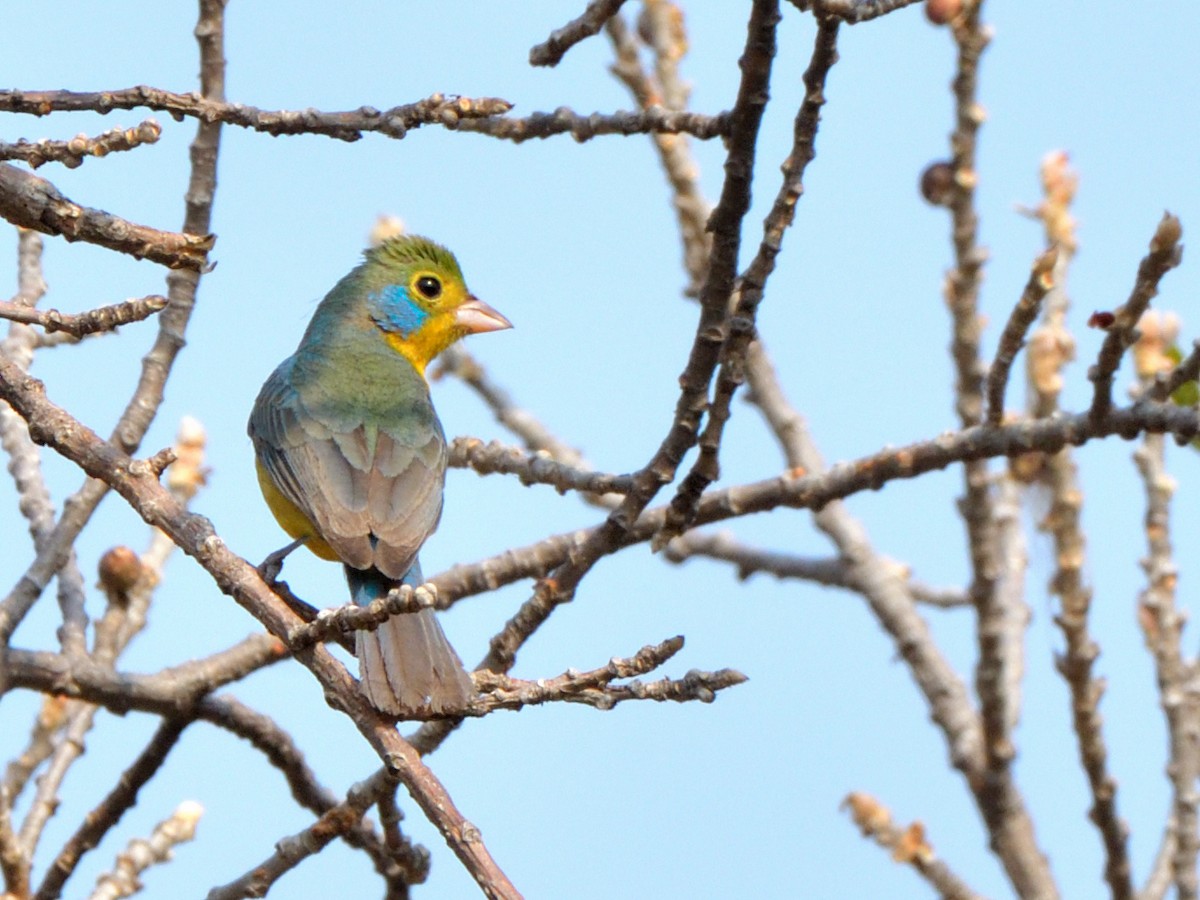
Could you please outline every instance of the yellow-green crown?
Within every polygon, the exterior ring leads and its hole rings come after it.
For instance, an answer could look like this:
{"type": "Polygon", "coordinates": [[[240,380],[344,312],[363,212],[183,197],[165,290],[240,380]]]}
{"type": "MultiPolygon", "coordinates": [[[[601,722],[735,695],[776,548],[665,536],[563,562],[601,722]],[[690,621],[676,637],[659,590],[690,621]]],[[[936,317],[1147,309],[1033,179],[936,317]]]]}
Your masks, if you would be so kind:
{"type": "Polygon", "coordinates": [[[378,245],[367,249],[364,254],[368,264],[373,264],[389,267],[407,267],[415,265],[428,265],[462,280],[462,274],[455,256],[443,246],[427,238],[416,235],[402,234],[386,239],[378,245]]]}

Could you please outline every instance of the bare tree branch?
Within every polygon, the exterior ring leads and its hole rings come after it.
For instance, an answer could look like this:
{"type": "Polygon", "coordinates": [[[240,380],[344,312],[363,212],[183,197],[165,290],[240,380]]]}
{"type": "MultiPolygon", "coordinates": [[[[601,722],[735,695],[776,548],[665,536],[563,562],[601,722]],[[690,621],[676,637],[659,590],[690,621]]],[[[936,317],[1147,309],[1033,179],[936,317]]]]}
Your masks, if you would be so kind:
{"type": "Polygon", "coordinates": [[[713,252],[701,299],[701,315],[688,361],[680,380],[681,390],[671,428],[648,464],[634,475],[633,489],[602,526],[592,531],[587,543],[550,577],[540,580],[534,593],[493,640],[483,668],[504,672],[512,665],[515,651],[546,619],[557,606],[572,599],[577,584],[601,556],[616,551],[635,520],[661,487],[672,479],[685,452],[694,445],[723,338],[722,326],[733,287],[742,220],[748,210],[757,136],[766,102],[772,62],[775,51],[775,30],[780,18],[777,0],[754,0],[747,29],[747,40],[741,62],[742,77],[732,117],[722,197],[710,222],[713,233],[713,252]]]}
{"type": "MultiPolygon", "coordinates": [[[[683,12],[669,0],[652,0],[644,3],[637,30],[653,51],[655,64],[653,77],[643,70],[639,58],[638,43],[620,15],[610,18],[605,27],[617,55],[611,71],[628,89],[640,108],[647,112],[661,104],[674,111],[685,111],[689,91],[679,76],[678,64],[687,50],[687,37],[683,24],[683,12]]],[[[690,278],[684,295],[698,297],[707,268],[711,244],[707,229],[711,206],[700,190],[698,169],[683,135],[655,133],[652,139],[670,186],[684,254],[684,268],[690,278]]]]}
{"type": "MultiPolygon", "coordinates": [[[[854,569],[846,559],[839,557],[809,558],[783,552],[766,550],[740,543],[730,532],[703,532],[694,530],[670,542],[664,550],[664,557],[671,562],[681,563],[693,557],[702,557],[724,561],[735,565],[738,579],[745,580],[760,572],[782,579],[794,579],[861,592],[864,586],[856,580],[854,569]]],[[[906,565],[892,563],[896,575],[906,581],[907,587],[916,602],[942,608],[969,606],[970,600],[961,590],[937,588],[912,580],[906,565]]]]}
{"type": "MultiPolygon", "coordinates": [[[[177,545],[207,569],[223,592],[233,597],[279,637],[287,639],[299,624],[295,614],[266,587],[255,570],[225,547],[206,519],[190,514],[161,486],[146,464],[131,459],[44,399],[42,385],[0,360],[0,395],[30,422],[33,439],[49,443],[90,474],[115,488],[148,523],[168,533],[177,545]]],[[[297,651],[297,657],[322,682],[328,701],[354,721],[396,779],[400,779],[489,898],[516,897],[516,891],[491,857],[474,828],[463,818],[435,776],[421,763],[417,752],[397,735],[391,722],[370,706],[343,665],[317,644],[297,651]]]]}
{"type": "Polygon", "coordinates": [[[837,48],[838,21],[826,20],[819,24],[809,65],[803,77],[806,94],[794,121],[792,149],[782,166],[783,183],[764,222],[764,234],[756,256],[741,277],[733,310],[727,320],[717,381],[705,426],[698,439],[699,455],[691,470],[681,483],[671,503],[662,534],[651,543],[656,551],[689,527],[694,518],[701,494],[719,477],[719,452],[725,424],[731,414],[732,397],[745,379],[746,354],[756,332],[756,314],[783,241],[784,233],[794,220],[795,207],[804,190],[803,179],[807,166],[815,157],[815,143],[828,73],[838,59],[837,48]]]}
{"type": "Polygon", "coordinates": [[[71,837],[51,865],[34,896],[34,900],[56,900],[61,894],[63,886],[84,854],[98,845],[106,833],[117,824],[126,811],[136,804],[139,791],[158,771],[181,736],[187,723],[181,720],[166,719],[159,727],[147,745],[126,771],[122,774],[113,790],[86,816],[82,825],[71,837]]]}
{"type": "Polygon", "coordinates": [[[118,855],[114,869],[99,878],[89,900],[114,900],[132,895],[141,889],[140,874],[150,866],[168,861],[171,857],[172,851],[178,844],[192,840],[196,826],[204,810],[196,803],[187,800],[179,806],[171,817],[159,823],[147,840],[137,839],[130,842],[125,851],[118,855]]]}
{"type": "Polygon", "coordinates": [[[1152,299],[1158,292],[1158,283],[1167,272],[1181,263],[1182,249],[1179,243],[1182,235],[1182,226],[1175,216],[1165,212],[1150,243],[1150,250],[1139,266],[1136,282],[1128,300],[1114,314],[1115,320],[1109,328],[1095,364],[1087,373],[1095,387],[1091,411],[1094,416],[1101,416],[1112,404],[1112,385],[1114,376],[1125,350],[1137,340],[1136,326],[1152,299]]]}
{"type": "Polygon", "coordinates": [[[1147,435],[1133,457],[1146,489],[1146,507],[1144,521],[1148,553],[1141,563],[1148,583],[1139,598],[1138,618],[1149,650],[1154,660],[1160,698],[1168,729],[1170,747],[1167,774],[1172,786],[1171,836],[1174,847],[1168,858],[1170,875],[1180,898],[1195,898],[1198,892],[1197,855],[1200,851],[1200,840],[1195,783],[1200,774],[1200,750],[1194,737],[1200,728],[1200,709],[1193,684],[1196,677],[1196,661],[1184,659],[1181,643],[1185,615],[1176,607],[1175,590],[1178,575],[1173,556],[1171,537],[1170,500],[1177,486],[1165,469],[1164,442],[1161,435],[1147,435]]]}
{"type": "Polygon", "coordinates": [[[571,47],[583,40],[598,33],[603,28],[606,21],[617,14],[625,0],[590,0],[583,14],[552,33],[545,42],[532,48],[529,57],[530,64],[536,66],[556,66],[571,47]]]}
{"type": "MultiPolygon", "coordinates": [[[[706,493],[700,504],[695,525],[701,526],[778,508],[820,509],[827,504],[865,490],[877,490],[893,480],[911,478],[969,460],[1021,456],[1031,452],[1054,453],[1068,445],[1080,445],[1109,436],[1167,432],[1187,441],[1200,433],[1200,411],[1168,405],[1140,402],[1128,407],[1114,409],[1099,423],[1087,413],[1062,416],[1051,420],[1021,421],[999,426],[983,425],[898,448],[891,448],[808,475],[787,474],[706,493]]],[[[591,541],[602,526],[560,534],[470,565],[457,566],[429,579],[448,602],[487,591],[526,578],[536,578],[553,570],[591,541]]],[[[645,511],[619,538],[618,548],[649,540],[665,520],[665,508],[658,507],[645,511]]]]}
{"type": "Polygon", "coordinates": [[[143,108],[167,113],[177,120],[192,116],[209,125],[228,124],[274,135],[318,134],[346,141],[359,140],[365,132],[377,132],[393,138],[403,138],[410,129],[433,123],[452,125],[465,118],[494,116],[508,111],[512,104],[496,98],[447,97],[439,93],[423,100],[382,111],[366,106],[347,112],[293,111],[269,111],[246,105],[226,103],[223,94],[202,88],[200,93],[178,94],[145,85],[121,90],[97,92],[48,91],[0,91],[0,111],[41,116],[60,111],[87,111],[107,113],[115,109],[129,110],[143,108]]]}
{"type": "Polygon", "coordinates": [[[84,241],[174,268],[202,269],[207,263],[207,255],[215,240],[212,235],[183,234],[160,231],[122,219],[104,211],[83,206],[67,198],[51,183],[37,176],[25,173],[8,163],[0,163],[0,215],[13,224],[51,235],[61,236],[70,241],[84,241]]]}
{"type": "Polygon", "coordinates": [[[981,900],[981,895],[976,893],[943,860],[939,860],[926,838],[924,826],[919,822],[914,822],[905,829],[893,822],[890,811],[870,795],[860,792],[851,792],[841,805],[847,809],[864,836],[869,837],[882,847],[890,851],[895,862],[909,865],[931,885],[944,900],[981,900]]]}
{"type": "Polygon", "coordinates": [[[486,444],[475,438],[462,437],[452,440],[450,447],[450,466],[469,468],[481,475],[497,473],[517,475],[523,485],[542,484],[552,485],[560,494],[571,490],[599,494],[615,493],[620,494],[627,493],[632,488],[632,477],[627,475],[616,475],[578,469],[556,461],[549,451],[541,450],[531,453],[494,441],[486,444]]]}
{"type": "Polygon", "coordinates": [[[113,330],[122,325],[143,320],[165,308],[168,302],[166,297],[152,295],[149,296],[99,308],[78,314],[65,314],[53,309],[41,310],[10,303],[0,302],[0,318],[18,322],[41,325],[48,333],[61,331],[79,337],[100,331],[113,330]]]}
{"type": "Polygon", "coordinates": [[[0,160],[20,160],[35,169],[48,162],[60,162],[68,168],[77,168],[88,156],[100,158],[112,152],[128,151],[140,146],[157,142],[161,134],[161,126],[151,118],[130,129],[116,128],[90,139],[83,133],[68,141],[41,140],[36,142],[19,141],[15,144],[0,143],[0,160]]]}
{"type": "Polygon", "coordinates": [[[1029,280],[1001,335],[995,358],[988,370],[987,383],[987,422],[997,424],[1002,420],[1004,412],[1004,397],[1011,368],[1017,354],[1024,344],[1024,337],[1040,311],[1042,300],[1053,285],[1052,274],[1058,255],[1058,249],[1052,246],[1034,262],[1029,280]]]}

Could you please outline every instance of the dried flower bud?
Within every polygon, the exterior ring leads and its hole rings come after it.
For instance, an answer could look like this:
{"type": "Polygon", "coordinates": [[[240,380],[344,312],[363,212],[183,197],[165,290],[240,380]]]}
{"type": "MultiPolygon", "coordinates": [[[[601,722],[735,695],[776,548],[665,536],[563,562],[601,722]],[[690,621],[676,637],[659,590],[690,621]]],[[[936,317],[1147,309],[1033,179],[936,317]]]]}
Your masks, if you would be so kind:
{"type": "Polygon", "coordinates": [[[926,0],[925,7],[925,14],[928,21],[935,25],[946,25],[953,21],[962,11],[962,0],[926,0]]]}
{"type": "Polygon", "coordinates": [[[1115,315],[1110,311],[1094,311],[1089,317],[1087,323],[1088,327],[1102,330],[1106,330],[1114,324],[1115,320],[1115,315]]]}
{"type": "Polygon", "coordinates": [[[863,792],[850,792],[839,806],[843,809],[848,809],[855,823],[865,835],[875,834],[891,825],[891,816],[889,811],[873,797],[863,792]]]}
{"type": "Polygon", "coordinates": [[[1182,227],[1179,219],[1168,212],[1163,215],[1150,246],[1152,252],[1159,252],[1177,244],[1182,235],[1182,227]]]}
{"type": "Polygon", "coordinates": [[[1138,337],[1132,348],[1132,353],[1139,378],[1149,379],[1158,374],[1168,372],[1178,363],[1180,356],[1177,345],[1181,324],[1178,316],[1171,312],[1162,313],[1152,310],[1143,315],[1137,325],[1138,337]]]}
{"type": "Polygon", "coordinates": [[[948,162],[938,161],[929,165],[922,174],[920,181],[920,191],[923,198],[933,206],[947,206],[953,194],[955,179],[953,167],[948,162]]]}
{"type": "Polygon", "coordinates": [[[144,568],[138,554],[127,546],[116,546],[107,551],[101,558],[98,565],[99,587],[109,595],[110,599],[126,595],[137,583],[142,576],[144,568]]]}
{"type": "Polygon", "coordinates": [[[174,461],[170,464],[167,474],[167,485],[169,489],[186,500],[190,500],[206,482],[209,470],[204,465],[204,451],[206,443],[206,434],[202,423],[190,416],[184,416],[181,420],[173,449],[174,461]]]}
{"type": "Polygon", "coordinates": [[[372,229],[369,236],[369,242],[371,246],[377,246],[387,239],[403,234],[406,230],[403,222],[399,217],[392,215],[380,215],[372,229]]]}
{"type": "Polygon", "coordinates": [[[1045,466],[1047,457],[1044,452],[1033,451],[1010,458],[1009,463],[1009,473],[1020,483],[1026,485],[1032,484],[1040,478],[1045,466]]]}
{"type": "Polygon", "coordinates": [[[923,823],[918,821],[911,824],[901,834],[893,849],[892,859],[897,862],[918,865],[926,865],[934,859],[935,855],[933,849],[925,839],[925,831],[923,823]]]}

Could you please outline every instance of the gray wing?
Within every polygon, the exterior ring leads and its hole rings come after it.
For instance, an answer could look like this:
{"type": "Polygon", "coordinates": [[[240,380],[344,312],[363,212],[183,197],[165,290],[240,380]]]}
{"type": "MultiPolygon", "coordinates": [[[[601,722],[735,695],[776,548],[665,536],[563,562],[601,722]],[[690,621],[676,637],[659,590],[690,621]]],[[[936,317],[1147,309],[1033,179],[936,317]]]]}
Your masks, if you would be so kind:
{"type": "Polygon", "coordinates": [[[441,513],[443,483],[447,451],[437,418],[409,416],[380,425],[364,423],[364,415],[352,402],[332,404],[327,397],[309,404],[291,384],[289,359],[265,382],[250,417],[249,430],[258,459],[280,492],[300,509],[343,562],[361,570],[373,566],[391,578],[401,579],[413,563],[420,546],[436,528],[441,513]]]}

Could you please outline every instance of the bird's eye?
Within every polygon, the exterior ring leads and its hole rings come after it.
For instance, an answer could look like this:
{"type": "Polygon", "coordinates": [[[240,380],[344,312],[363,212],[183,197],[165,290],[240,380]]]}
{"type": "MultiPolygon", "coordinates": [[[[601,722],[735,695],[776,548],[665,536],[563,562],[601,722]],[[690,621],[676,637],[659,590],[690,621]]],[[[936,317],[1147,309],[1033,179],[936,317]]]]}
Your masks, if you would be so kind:
{"type": "Polygon", "coordinates": [[[416,288],[424,297],[430,300],[434,300],[440,296],[442,292],[442,283],[438,278],[427,275],[419,278],[416,282],[416,288]]]}

